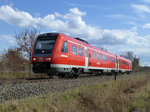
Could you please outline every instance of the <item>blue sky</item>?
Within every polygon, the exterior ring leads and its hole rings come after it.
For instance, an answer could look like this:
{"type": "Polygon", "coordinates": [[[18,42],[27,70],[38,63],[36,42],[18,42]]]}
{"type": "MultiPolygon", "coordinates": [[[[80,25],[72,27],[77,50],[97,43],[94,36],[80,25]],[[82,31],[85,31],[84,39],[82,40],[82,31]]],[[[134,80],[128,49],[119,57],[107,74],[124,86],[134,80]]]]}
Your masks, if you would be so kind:
{"type": "Polygon", "coordinates": [[[110,52],[114,53],[118,55],[122,54],[128,51],[133,51],[136,56],[140,58],[142,66],[150,66],[150,18],[150,0],[52,0],[46,0],[42,1],[34,0],[0,0],[0,53],[2,53],[4,49],[6,49],[10,46],[14,46],[16,45],[14,37],[15,33],[22,31],[26,28],[30,29],[35,28],[42,32],[59,32],[67,34],[73,37],[79,37],[87,40],[92,45],[97,47],[106,49],[110,52]]]}

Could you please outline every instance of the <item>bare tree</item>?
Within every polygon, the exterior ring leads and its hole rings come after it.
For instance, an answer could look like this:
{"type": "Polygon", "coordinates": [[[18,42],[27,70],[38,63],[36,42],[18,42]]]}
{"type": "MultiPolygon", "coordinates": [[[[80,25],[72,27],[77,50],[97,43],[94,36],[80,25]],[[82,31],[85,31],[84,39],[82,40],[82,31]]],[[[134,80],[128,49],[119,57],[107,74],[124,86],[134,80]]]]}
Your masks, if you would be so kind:
{"type": "Polygon", "coordinates": [[[12,76],[14,76],[14,72],[18,71],[22,69],[23,69],[24,65],[23,67],[25,60],[24,58],[23,58],[21,53],[19,49],[15,48],[10,48],[7,50],[5,50],[2,58],[4,64],[6,68],[6,70],[11,72],[12,76]]]}
{"type": "Polygon", "coordinates": [[[1,75],[3,70],[4,71],[3,61],[1,59],[0,62],[0,71],[1,75]]]}
{"type": "Polygon", "coordinates": [[[121,54],[120,56],[130,60],[133,61],[134,58],[136,57],[132,51],[128,51],[124,54],[121,54]]]}
{"type": "Polygon", "coordinates": [[[31,67],[30,60],[32,52],[32,46],[36,36],[37,36],[38,32],[36,29],[28,30],[30,29],[25,29],[25,30],[19,33],[16,33],[15,37],[19,48],[21,50],[28,61],[29,69],[29,77],[31,73],[31,67]]]}
{"type": "Polygon", "coordinates": [[[133,62],[132,60],[133,71],[138,72],[140,71],[140,58],[134,57],[133,62]]]}

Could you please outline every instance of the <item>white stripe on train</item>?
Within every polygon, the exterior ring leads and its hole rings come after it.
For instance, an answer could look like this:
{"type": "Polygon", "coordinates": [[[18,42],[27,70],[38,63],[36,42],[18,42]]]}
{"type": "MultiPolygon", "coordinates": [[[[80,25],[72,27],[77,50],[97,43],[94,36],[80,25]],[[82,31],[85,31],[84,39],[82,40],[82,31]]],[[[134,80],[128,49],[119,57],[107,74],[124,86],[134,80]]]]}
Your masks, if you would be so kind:
{"type": "MultiPolygon", "coordinates": [[[[54,68],[75,68],[73,67],[78,68],[92,69],[106,70],[117,70],[116,68],[111,68],[97,67],[87,67],[87,68],[84,66],[71,65],[61,64],[51,64],[51,67],[54,68]]],[[[118,70],[127,71],[131,71],[128,69],[118,69],[118,70]]]]}

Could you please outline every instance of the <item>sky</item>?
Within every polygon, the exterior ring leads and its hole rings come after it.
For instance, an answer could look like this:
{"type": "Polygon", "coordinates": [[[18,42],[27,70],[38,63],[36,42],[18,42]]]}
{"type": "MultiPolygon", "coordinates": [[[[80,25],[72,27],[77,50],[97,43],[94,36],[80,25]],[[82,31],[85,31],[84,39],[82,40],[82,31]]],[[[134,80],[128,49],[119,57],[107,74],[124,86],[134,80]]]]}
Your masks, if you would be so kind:
{"type": "Polygon", "coordinates": [[[16,45],[16,41],[15,40],[14,35],[18,32],[24,31],[24,29],[36,29],[42,33],[53,32],[58,32],[63,33],[72,37],[79,37],[88,41],[92,45],[99,48],[103,48],[109,52],[119,55],[124,54],[128,51],[132,51],[136,56],[136,57],[140,58],[140,62],[142,66],[150,66],[150,0],[43,0],[45,1],[39,0],[0,0],[0,54],[2,54],[4,50],[16,45]]]}

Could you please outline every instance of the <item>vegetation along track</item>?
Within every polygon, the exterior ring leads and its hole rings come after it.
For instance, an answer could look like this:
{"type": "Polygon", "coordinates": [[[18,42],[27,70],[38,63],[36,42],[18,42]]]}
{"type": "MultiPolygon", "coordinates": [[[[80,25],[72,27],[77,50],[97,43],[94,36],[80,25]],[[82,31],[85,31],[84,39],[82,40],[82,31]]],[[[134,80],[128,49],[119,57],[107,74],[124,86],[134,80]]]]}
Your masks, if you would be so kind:
{"type": "MultiPolygon", "coordinates": [[[[45,94],[57,92],[66,90],[67,89],[74,88],[87,85],[90,85],[104,81],[114,80],[113,76],[90,76],[88,77],[80,77],[76,79],[44,79],[30,80],[20,79],[8,80],[4,80],[7,82],[1,82],[0,89],[0,100],[1,104],[2,102],[14,99],[21,99],[27,97],[32,97],[45,94]]],[[[117,77],[119,78],[124,78],[129,77],[134,75],[136,74],[131,74],[133,75],[121,75],[117,77]]]]}

